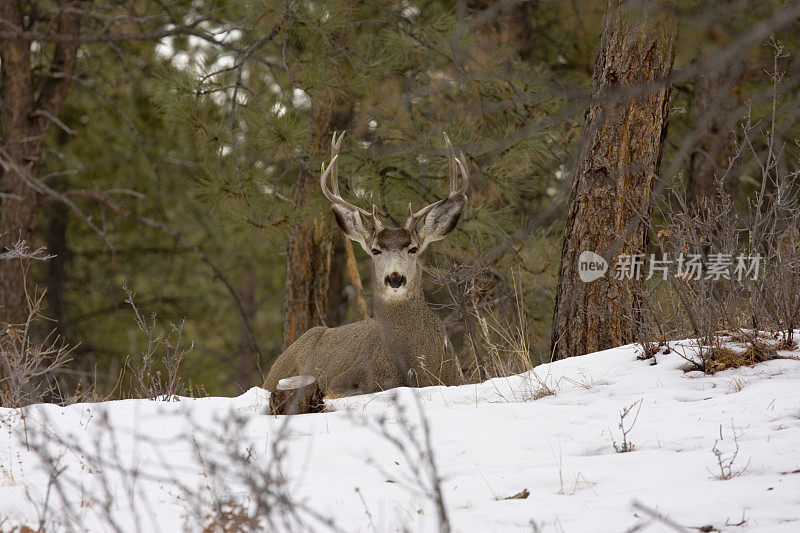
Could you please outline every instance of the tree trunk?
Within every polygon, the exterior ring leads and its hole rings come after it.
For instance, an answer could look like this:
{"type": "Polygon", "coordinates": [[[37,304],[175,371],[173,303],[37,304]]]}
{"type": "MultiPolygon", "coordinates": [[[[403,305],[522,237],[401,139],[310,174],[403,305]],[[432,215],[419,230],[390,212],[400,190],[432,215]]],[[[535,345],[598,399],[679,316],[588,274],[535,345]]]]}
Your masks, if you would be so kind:
{"type": "Polygon", "coordinates": [[[646,227],[651,210],[651,195],[660,161],[662,144],[666,133],[670,86],[657,82],[669,74],[673,65],[676,27],[664,17],[646,18],[624,10],[621,2],[610,0],[593,75],[592,100],[586,114],[579,158],[575,172],[562,250],[551,342],[552,358],[557,359],[584,354],[632,342],[634,338],[635,319],[639,308],[639,279],[615,279],[614,264],[619,255],[645,253],[646,227]],[[610,263],[609,271],[602,277],[586,284],[579,276],[579,257],[584,250],[597,253],[610,263]]]}
{"type": "MultiPolygon", "coordinates": [[[[25,172],[35,172],[40,152],[39,143],[34,140],[36,133],[31,115],[34,103],[33,75],[30,66],[30,43],[20,40],[7,39],[2,44],[2,83],[3,143],[3,172],[0,193],[0,251],[10,247],[16,240],[23,240],[32,245],[34,229],[34,216],[37,199],[36,192],[26,184],[21,174],[25,172]]],[[[21,323],[27,315],[25,274],[28,267],[28,261],[0,261],[0,323],[21,323]]],[[[19,2],[3,2],[0,8],[0,19],[21,27],[23,21],[19,2]]]]}
{"type": "MultiPolygon", "coordinates": [[[[319,217],[307,223],[299,223],[292,228],[287,247],[286,273],[284,288],[284,327],[283,346],[284,350],[311,327],[322,325],[329,327],[340,325],[343,319],[343,305],[345,301],[344,288],[342,276],[346,269],[346,258],[341,235],[336,232],[324,218],[319,217]]],[[[309,199],[317,180],[305,174],[301,179],[294,200],[294,209],[300,209],[309,199]]]]}
{"type": "Polygon", "coordinates": [[[468,3],[471,9],[483,11],[491,10],[484,23],[480,25],[480,30],[499,46],[500,50],[495,50],[510,60],[523,59],[527,58],[533,49],[535,36],[531,24],[531,18],[537,3],[531,0],[522,0],[509,2],[505,0],[473,0],[468,3]]]}
{"type": "MultiPolygon", "coordinates": [[[[0,251],[11,248],[16,241],[20,240],[34,246],[35,214],[38,202],[38,196],[33,188],[27,186],[21,174],[25,172],[32,174],[36,173],[36,162],[32,160],[29,164],[19,165],[28,158],[38,159],[40,151],[30,149],[29,143],[15,142],[11,141],[2,158],[15,164],[17,169],[7,167],[2,174],[2,182],[0,190],[0,201],[2,205],[0,212],[0,251]]],[[[24,322],[28,314],[26,295],[32,285],[29,275],[30,260],[25,259],[0,261],[0,323],[14,324],[24,322]]],[[[32,135],[23,133],[21,128],[11,126],[6,129],[9,139],[23,139],[32,135]]]]}
{"type": "MultiPolygon", "coordinates": [[[[72,78],[78,46],[76,42],[60,42],[55,45],[49,71],[44,74],[42,84],[35,84],[30,55],[30,42],[19,37],[0,40],[0,62],[2,70],[2,145],[0,155],[3,171],[0,183],[0,252],[20,239],[33,247],[36,225],[36,214],[39,196],[29,182],[36,179],[45,136],[61,109],[72,78]]],[[[27,274],[30,260],[0,261],[0,322],[17,323],[24,321],[27,315],[26,294],[30,292],[31,281],[27,274]]],[[[0,3],[0,23],[13,28],[23,28],[25,19],[20,1],[4,0],[0,3]]],[[[79,16],[73,12],[65,10],[58,13],[58,33],[66,35],[79,33],[79,16]]]]}
{"type": "Polygon", "coordinates": [[[738,118],[737,114],[739,85],[741,78],[741,65],[737,64],[702,72],[695,81],[693,100],[693,118],[695,130],[699,136],[695,150],[691,155],[686,188],[687,205],[700,204],[704,201],[718,199],[719,191],[717,180],[723,179],[723,191],[735,199],[738,193],[739,185],[737,168],[733,167],[726,173],[736,150],[735,136],[734,132],[738,118]]]}
{"type": "MultiPolygon", "coordinates": [[[[312,220],[299,223],[292,227],[287,247],[286,272],[284,290],[284,317],[283,346],[284,350],[311,327],[322,325],[329,327],[340,325],[344,317],[345,294],[343,281],[347,260],[342,236],[332,223],[332,218],[327,212],[312,220]]],[[[312,122],[316,148],[320,152],[326,153],[330,142],[330,136],[334,130],[342,131],[346,128],[352,116],[352,106],[344,104],[335,105],[328,102],[315,102],[316,111],[312,122]]],[[[293,209],[301,210],[319,190],[318,177],[302,170],[293,200],[293,209]]]]}
{"type": "Polygon", "coordinates": [[[352,243],[349,239],[342,239],[344,245],[346,260],[346,265],[349,279],[354,292],[354,296],[359,312],[359,319],[364,320],[369,318],[369,312],[356,258],[352,243]]]}

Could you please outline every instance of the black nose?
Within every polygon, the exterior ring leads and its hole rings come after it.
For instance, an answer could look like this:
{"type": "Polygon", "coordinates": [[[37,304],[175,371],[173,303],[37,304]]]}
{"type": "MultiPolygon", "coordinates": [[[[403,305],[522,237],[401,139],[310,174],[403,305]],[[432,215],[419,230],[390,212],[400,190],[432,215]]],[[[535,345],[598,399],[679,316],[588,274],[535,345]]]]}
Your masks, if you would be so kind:
{"type": "Polygon", "coordinates": [[[396,272],[393,272],[384,279],[385,283],[391,287],[396,289],[406,284],[406,277],[396,272]]]}

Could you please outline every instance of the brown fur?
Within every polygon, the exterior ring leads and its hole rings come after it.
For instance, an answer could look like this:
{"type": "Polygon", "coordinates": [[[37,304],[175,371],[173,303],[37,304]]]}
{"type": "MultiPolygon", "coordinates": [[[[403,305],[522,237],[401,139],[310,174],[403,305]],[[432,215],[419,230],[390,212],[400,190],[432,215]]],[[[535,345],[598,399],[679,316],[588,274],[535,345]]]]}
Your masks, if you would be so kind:
{"type": "Polygon", "coordinates": [[[395,303],[381,302],[376,298],[376,317],[366,320],[334,328],[315,327],[306,332],[279,357],[273,365],[264,383],[264,389],[274,390],[279,380],[293,375],[308,374],[313,375],[326,395],[333,396],[375,392],[401,386],[459,385],[464,381],[461,370],[442,323],[426,305],[421,289],[417,288],[412,297],[395,303]]]}
{"type": "Polygon", "coordinates": [[[346,236],[359,244],[372,258],[372,278],[376,281],[374,318],[335,328],[315,327],[306,332],[275,361],[264,383],[264,388],[274,391],[279,380],[296,375],[309,374],[316,378],[321,389],[329,396],[374,392],[401,386],[457,385],[463,382],[460,366],[446,335],[444,326],[426,305],[421,285],[421,268],[417,258],[430,243],[443,238],[456,226],[467,199],[466,192],[469,179],[464,156],[458,161],[449,139],[445,136],[450,162],[450,196],[413,213],[409,204],[409,216],[402,228],[384,228],[377,214],[377,207],[370,213],[343,200],[338,191],[338,151],[343,137],[334,135],[331,146],[331,161],[327,168],[323,164],[321,178],[322,191],[332,203],[332,210],[338,224],[346,236]],[[463,179],[462,187],[456,189],[456,172],[460,168],[463,179]],[[332,181],[332,190],[327,185],[329,176],[332,181]]]}

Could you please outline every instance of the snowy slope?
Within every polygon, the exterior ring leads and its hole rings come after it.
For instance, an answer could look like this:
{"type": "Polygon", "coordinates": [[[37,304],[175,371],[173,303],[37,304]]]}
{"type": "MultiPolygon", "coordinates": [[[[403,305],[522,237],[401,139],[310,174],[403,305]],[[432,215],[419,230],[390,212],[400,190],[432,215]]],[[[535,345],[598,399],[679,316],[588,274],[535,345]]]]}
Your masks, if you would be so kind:
{"type": "MultiPolygon", "coordinates": [[[[0,409],[0,514],[4,528],[47,520],[48,530],[194,531],[239,519],[243,511],[266,530],[437,531],[440,523],[426,450],[429,436],[448,520],[455,531],[622,531],[640,524],[645,531],[670,531],[666,523],[649,521],[646,511],[632,507],[634,500],[687,528],[710,526],[721,531],[800,531],[800,361],[784,359],[707,376],[681,370],[686,362],[674,352],[657,355],[657,364],[636,359],[636,348],[628,346],[545,365],[528,374],[468,386],[397,391],[328,401],[329,413],[286,417],[264,415],[268,392],[255,388],[236,398],[183,399],[174,403],[131,400],[61,407],[42,405],[20,410],[0,409]],[[615,453],[611,440],[621,441],[619,410],[641,400],[641,408],[629,436],[635,447],[631,453],[615,453]],[[715,444],[725,466],[738,447],[730,480],[720,480],[715,444]],[[556,393],[534,400],[543,380],[556,393]],[[526,499],[505,500],[525,489],[531,493],[526,499]],[[221,515],[212,503],[225,500],[221,515]]],[[[691,352],[691,342],[671,345],[691,352]]],[[[625,419],[628,428],[637,408],[625,419]]]]}

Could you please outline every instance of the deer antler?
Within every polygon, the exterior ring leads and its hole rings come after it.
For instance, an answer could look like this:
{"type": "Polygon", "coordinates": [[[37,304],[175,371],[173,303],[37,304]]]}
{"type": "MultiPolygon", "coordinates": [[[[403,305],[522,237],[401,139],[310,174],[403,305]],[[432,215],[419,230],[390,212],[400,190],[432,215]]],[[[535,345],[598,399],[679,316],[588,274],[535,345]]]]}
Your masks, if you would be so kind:
{"type": "Polygon", "coordinates": [[[335,131],[331,141],[331,160],[327,167],[322,162],[321,171],[321,186],[323,193],[329,201],[339,205],[350,211],[357,212],[371,222],[377,227],[380,223],[377,214],[377,206],[373,204],[373,209],[372,213],[348,202],[342,198],[339,191],[338,178],[338,164],[339,150],[345,133],[344,130],[338,138],[335,131]],[[331,186],[329,190],[328,186],[328,178],[331,177],[331,186]]]}
{"type": "MultiPolygon", "coordinates": [[[[465,163],[466,159],[463,152],[460,153],[460,159],[456,158],[454,149],[447,133],[443,132],[449,159],[449,174],[450,192],[447,198],[452,198],[459,195],[464,195],[468,189],[469,181],[469,175],[465,163]],[[463,179],[461,187],[457,189],[457,175],[459,168],[463,179]]],[[[434,207],[445,200],[440,200],[422,208],[414,214],[411,204],[409,204],[409,216],[408,221],[417,220],[423,217],[434,207]]]]}

